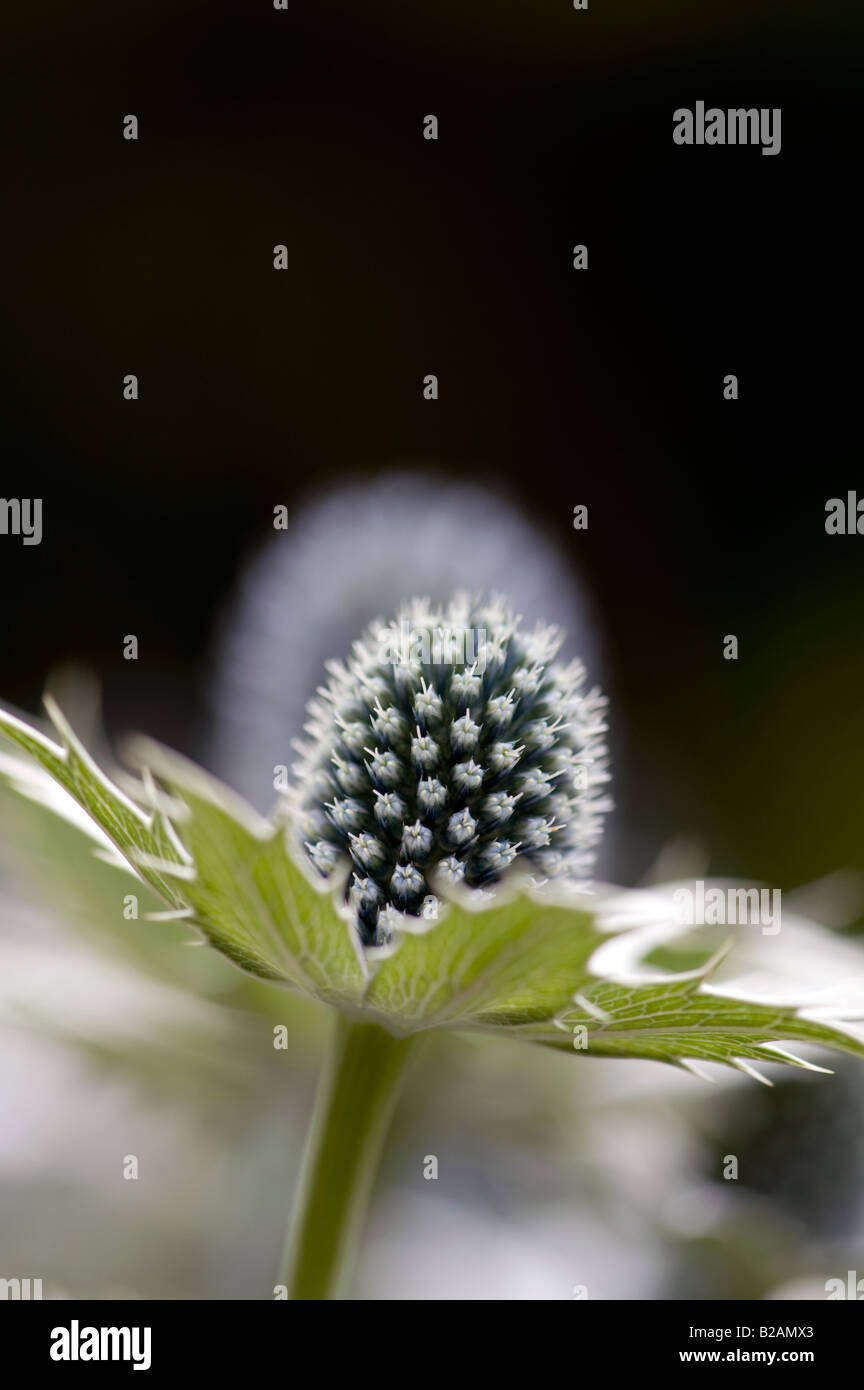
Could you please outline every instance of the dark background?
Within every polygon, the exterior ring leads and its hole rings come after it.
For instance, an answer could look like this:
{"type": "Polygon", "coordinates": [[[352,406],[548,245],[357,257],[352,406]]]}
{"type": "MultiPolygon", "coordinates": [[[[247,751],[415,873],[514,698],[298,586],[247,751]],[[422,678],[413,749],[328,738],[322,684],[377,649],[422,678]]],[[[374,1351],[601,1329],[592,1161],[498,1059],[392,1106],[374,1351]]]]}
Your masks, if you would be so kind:
{"type": "Polygon", "coordinates": [[[3,496],[44,498],[44,543],[0,537],[3,620],[0,697],[33,711],[48,671],[73,657],[101,673],[110,731],[137,727],[200,754],[213,626],[244,560],[269,533],[274,504],[293,505],[312,486],[415,462],[504,484],[553,531],[588,583],[609,638],[613,705],[630,732],[614,781],[635,822],[704,837],[713,868],[789,887],[864,859],[861,618],[864,538],[825,536],[825,500],[864,486],[857,433],[858,61],[861,31],[853,14],[809,5],[635,5],[596,0],[581,14],[563,0],[516,4],[292,2],[288,15],[257,3],[11,4],[2,74],[12,151],[6,162],[3,496]],[[783,108],[782,153],[764,158],[757,148],[676,148],[671,139],[673,110],[696,103],[783,108]],[[122,636],[139,634],[141,660],[122,661],[122,636]],[[441,400],[422,401],[422,376],[439,375],[441,400]],[[289,245],[289,273],[272,271],[272,246],[289,245]],[[589,272],[570,268],[575,242],[589,245],[589,272]],[[438,144],[421,139],[424,114],[440,117],[438,144]],[[723,634],[738,634],[740,661],[722,660],[723,634]],[[123,402],[122,378],[137,373],[141,400],[123,402]],[[139,142],[122,140],[124,114],[140,117],[139,142]],[[574,504],[589,505],[589,531],[572,531],[574,504]],[[738,374],[740,400],[722,400],[726,373],[738,374]]]}

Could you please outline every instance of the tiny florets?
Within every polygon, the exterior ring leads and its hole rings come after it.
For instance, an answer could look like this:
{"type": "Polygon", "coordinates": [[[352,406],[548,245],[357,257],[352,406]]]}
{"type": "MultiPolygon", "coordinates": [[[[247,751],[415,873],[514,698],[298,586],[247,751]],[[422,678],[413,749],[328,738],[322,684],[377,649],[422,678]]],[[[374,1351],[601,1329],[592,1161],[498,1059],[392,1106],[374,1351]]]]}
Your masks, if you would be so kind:
{"type": "Polygon", "coordinates": [[[517,860],[541,879],[564,877],[583,882],[589,874],[608,801],[600,790],[608,778],[603,741],[605,699],[596,691],[583,693],[585,673],[580,661],[559,667],[554,660],[561,640],[556,629],[542,626],[526,634],[505,601],[480,602],[459,594],[443,609],[415,599],[392,622],[373,622],[346,661],[329,663],[329,681],[312,701],[293,794],[302,841],[315,868],[326,877],[346,862],[351,865],[346,892],[364,945],[379,944],[387,939],[387,909],[418,916],[434,910],[434,885],[488,888],[517,860]]]}

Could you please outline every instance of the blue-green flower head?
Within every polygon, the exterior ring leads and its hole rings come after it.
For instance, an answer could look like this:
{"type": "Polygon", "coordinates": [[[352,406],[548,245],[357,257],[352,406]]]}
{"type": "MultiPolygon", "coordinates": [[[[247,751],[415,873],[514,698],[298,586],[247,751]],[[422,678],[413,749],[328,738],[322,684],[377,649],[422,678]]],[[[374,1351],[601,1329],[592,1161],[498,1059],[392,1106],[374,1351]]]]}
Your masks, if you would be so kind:
{"type": "Polygon", "coordinates": [[[540,880],[563,877],[582,884],[589,877],[605,811],[606,751],[603,743],[605,699],[595,690],[585,694],[582,663],[558,664],[555,659],[562,637],[547,625],[524,633],[508,602],[496,598],[487,602],[459,593],[444,608],[414,599],[391,620],[372,623],[347,661],[328,664],[329,681],[311,703],[294,792],[304,846],[315,867],[326,877],[349,865],[347,893],[365,945],[385,942],[389,911],[418,916],[435,912],[435,887],[456,884],[475,889],[488,888],[516,862],[540,880]]]}

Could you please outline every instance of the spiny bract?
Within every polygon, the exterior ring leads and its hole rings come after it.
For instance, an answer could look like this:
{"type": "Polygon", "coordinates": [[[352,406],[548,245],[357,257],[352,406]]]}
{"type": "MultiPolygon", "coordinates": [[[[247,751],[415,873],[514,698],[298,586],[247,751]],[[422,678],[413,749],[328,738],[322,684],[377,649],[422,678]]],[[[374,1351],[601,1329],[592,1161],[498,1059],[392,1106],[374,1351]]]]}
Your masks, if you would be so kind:
{"type": "Polygon", "coordinates": [[[486,888],[519,857],[542,880],[564,876],[582,882],[589,874],[608,801],[599,791],[608,778],[603,741],[605,699],[596,691],[582,693],[585,671],[580,661],[558,667],[554,661],[561,639],[557,629],[543,625],[526,634],[504,600],[482,602],[458,593],[444,609],[413,599],[392,622],[373,622],[346,661],[328,663],[329,680],[309,706],[308,741],[300,745],[293,794],[301,836],[313,864],[326,877],[350,861],[347,891],[364,945],[387,941],[389,914],[434,915],[436,883],[486,888]]]}

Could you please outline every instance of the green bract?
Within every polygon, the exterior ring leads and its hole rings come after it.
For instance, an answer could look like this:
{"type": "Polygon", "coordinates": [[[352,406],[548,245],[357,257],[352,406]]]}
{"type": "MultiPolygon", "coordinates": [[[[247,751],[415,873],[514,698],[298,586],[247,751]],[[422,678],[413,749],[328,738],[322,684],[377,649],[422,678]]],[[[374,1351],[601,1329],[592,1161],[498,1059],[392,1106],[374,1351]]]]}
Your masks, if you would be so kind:
{"type": "MultiPolygon", "coordinates": [[[[0,711],[0,732],[21,751],[2,765],[17,790],[62,809],[68,792],[106,837],[98,853],[117,852],[129,869],[158,893],[166,906],[156,917],[184,918],[233,963],[259,977],[302,991],[356,1019],[377,1023],[397,1037],[443,1027],[483,1031],[594,1056],[656,1059],[697,1069],[701,1061],[723,1062],[749,1071],[754,1060],[802,1063],[777,1045],[795,1039],[864,1055],[864,1039],[848,1021],[808,1014],[794,998],[777,1005],[732,996],[710,982],[717,956],[682,974],[652,969],[644,963],[657,944],[658,917],[645,917],[645,895],[607,889],[588,895],[559,887],[540,889],[516,878],[483,890],[453,887],[437,904],[433,915],[391,917],[392,937],[385,946],[363,946],[342,882],[322,880],[294,849],[294,830],[280,819],[265,820],[193,762],[146,741],[133,748],[140,776],[111,779],[96,766],[50,698],[45,700],[60,741],[48,737],[16,716],[0,711]]],[[[670,911],[663,928],[668,939],[685,933],[670,911]]]]}

